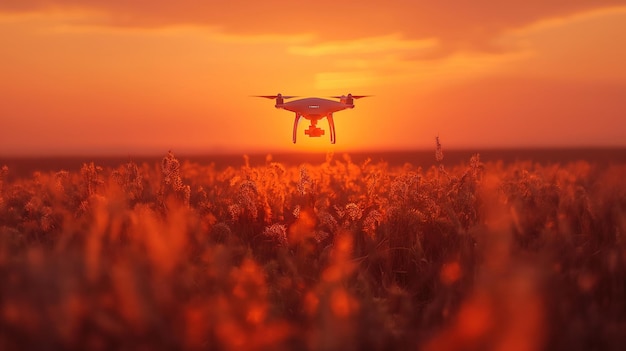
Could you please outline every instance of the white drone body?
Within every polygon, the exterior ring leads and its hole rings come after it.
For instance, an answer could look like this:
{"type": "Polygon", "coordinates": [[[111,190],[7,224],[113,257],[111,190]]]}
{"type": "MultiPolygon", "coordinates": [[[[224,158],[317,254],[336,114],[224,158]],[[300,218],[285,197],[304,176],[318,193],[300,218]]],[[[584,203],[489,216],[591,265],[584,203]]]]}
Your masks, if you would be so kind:
{"type": "Polygon", "coordinates": [[[297,96],[284,96],[280,94],[268,96],[257,96],[276,100],[275,108],[284,109],[295,113],[292,141],[296,144],[297,130],[298,124],[301,118],[303,118],[310,121],[310,126],[305,130],[305,134],[311,137],[319,137],[325,134],[323,129],[317,127],[317,123],[320,119],[327,118],[329,126],[331,143],[335,144],[336,140],[335,125],[334,127],[333,113],[346,109],[350,109],[354,108],[353,100],[365,97],[367,96],[354,96],[351,94],[340,96],[334,96],[331,98],[337,98],[339,101],[325,99],[316,97],[299,99],[288,102],[284,102],[284,100],[294,98],[297,96]]]}

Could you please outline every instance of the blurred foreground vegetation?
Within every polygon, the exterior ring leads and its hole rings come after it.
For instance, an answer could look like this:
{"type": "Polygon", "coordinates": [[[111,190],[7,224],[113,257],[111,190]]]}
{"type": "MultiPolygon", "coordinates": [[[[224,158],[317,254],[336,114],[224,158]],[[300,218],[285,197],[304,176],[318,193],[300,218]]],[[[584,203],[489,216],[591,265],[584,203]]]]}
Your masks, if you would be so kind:
{"type": "Polygon", "coordinates": [[[549,165],[482,163],[477,155],[454,168],[434,167],[427,169],[408,164],[398,168],[369,162],[354,164],[348,156],[338,157],[329,154],[324,164],[287,167],[268,158],[264,167],[240,166],[218,171],[214,167],[180,162],[170,152],[159,165],[127,163],[111,170],[85,163],[80,172],[37,172],[30,177],[10,180],[11,168],[0,169],[0,350],[55,349],[120,350],[388,350],[392,349],[453,350],[622,350],[626,341],[626,165],[598,166],[588,162],[549,165]]]}

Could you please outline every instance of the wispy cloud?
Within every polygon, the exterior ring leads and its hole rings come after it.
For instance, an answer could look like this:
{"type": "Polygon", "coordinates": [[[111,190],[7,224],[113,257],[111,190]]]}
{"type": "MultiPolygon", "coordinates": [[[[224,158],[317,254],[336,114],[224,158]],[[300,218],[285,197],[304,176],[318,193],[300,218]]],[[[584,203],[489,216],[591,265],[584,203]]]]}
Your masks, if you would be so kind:
{"type": "Polygon", "coordinates": [[[357,69],[346,67],[332,71],[322,72],[316,75],[316,87],[320,89],[348,89],[354,86],[362,87],[369,86],[386,86],[412,83],[412,91],[419,92],[436,90],[451,84],[458,84],[473,79],[486,77],[507,71],[510,67],[528,56],[527,51],[503,54],[481,53],[469,53],[452,55],[438,60],[406,60],[401,57],[389,57],[370,60],[367,65],[361,66],[357,69]]]}
{"type": "Polygon", "coordinates": [[[509,31],[514,34],[521,35],[529,34],[529,33],[542,31],[547,29],[571,25],[575,23],[614,15],[626,15],[626,5],[620,6],[612,6],[593,9],[586,11],[573,13],[568,15],[553,17],[547,17],[524,26],[509,31]]]}
{"type": "MultiPolygon", "coordinates": [[[[344,41],[365,38],[383,38],[391,33],[400,33],[406,44],[428,45],[430,40],[437,40],[442,51],[448,54],[463,50],[475,50],[484,51],[495,50],[493,43],[502,33],[549,19],[556,19],[622,5],[624,0],[570,0],[556,1],[534,0],[479,0],[463,2],[435,2],[426,0],[379,2],[318,0],[314,2],[286,0],[246,1],[242,0],[220,1],[181,0],[177,1],[119,0],[5,0],[0,3],[0,12],[84,11],[101,13],[99,24],[124,27],[141,27],[152,28],[183,25],[206,26],[233,39],[246,40],[251,37],[255,40],[272,40],[278,38],[296,42],[303,36],[314,38],[320,45],[313,49],[293,48],[297,52],[304,55],[326,54],[342,51],[335,45],[344,41]]],[[[357,42],[351,50],[363,50],[357,42]]],[[[402,41],[395,40],[396,45],[402,41]]]]}
{"type": "Polygon", "coordinates": [[[288,52],[294,54],[308,56],[341,55],[350,55],[376,53],[386,53],[400,51],[420,51],[434,48],[440,43],[436,38],[432,38],[420,40],[402,38],[399,34],[361,38],[353,40],[335,41],[325,42],[313,45],[299,45],[289,47],[288,52]]]}

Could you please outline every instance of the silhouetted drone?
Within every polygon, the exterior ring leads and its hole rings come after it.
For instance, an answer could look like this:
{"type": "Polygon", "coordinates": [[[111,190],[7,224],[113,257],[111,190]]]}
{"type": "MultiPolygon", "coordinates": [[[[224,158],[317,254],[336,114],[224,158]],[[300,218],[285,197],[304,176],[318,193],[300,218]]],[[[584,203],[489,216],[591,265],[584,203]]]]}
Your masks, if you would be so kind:
{"type": "Polygon", "coordinates": [[[323,118],[327,118],[329,124],[330,134],[330,142],[335,145],[336,138],[334,122],[332,114],[339,111],[350,108],[354,108],[353,99],[357,99],[369,96],[370,95],[353,95],[351,94],[339,96],[332,96],[331,98],[341,99],[338,101],[331,100],[320,98],[307,98],[295,100],[285,103],[284,100],[298,97],[296,96],[284,96],[280,93],[276,95],[269,95],[255,96],[276,100],[275,108],[277,108],[295,112],[295,117],[293,129],[293,143],[296,143],[297,129],[298,123],[301,118],[305,118],[311,122],[309,128],[305,130],[305,134],[311,137],[319,137],[325,134],[324,130],[317,127],[317,122],[323,118]]]}

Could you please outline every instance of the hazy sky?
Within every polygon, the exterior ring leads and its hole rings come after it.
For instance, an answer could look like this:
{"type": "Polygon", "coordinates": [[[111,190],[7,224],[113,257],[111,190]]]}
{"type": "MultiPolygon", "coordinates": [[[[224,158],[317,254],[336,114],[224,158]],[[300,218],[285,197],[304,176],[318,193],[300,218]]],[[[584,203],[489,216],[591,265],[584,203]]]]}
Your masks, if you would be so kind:
{"type": "MultiPolygon", "coordinates": [[[[317,150],[374,150],[434,148],[434,138],[438,134],[445,148],[467,148],[558,146],[626,146],[626,1],[570,0],[376,1],[323,1],[81,0],[4,0],[0,2],[0,156],[28,154],[130,154],[176,152],[251,152],[317,150]],[[347,94],[371,94],[375,97],[358,100],[355,109],[336,113],[337,145],[331,146],[327,137],[308,138],[301,127],[298,144],[291,144],[292,113],[274,108],[273,101],[248,97],[280,93],[288,95],[319,96],[347,94]]],[[[326,120],[319,125],[327,130],[326,120]]]]}

